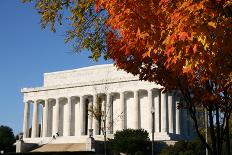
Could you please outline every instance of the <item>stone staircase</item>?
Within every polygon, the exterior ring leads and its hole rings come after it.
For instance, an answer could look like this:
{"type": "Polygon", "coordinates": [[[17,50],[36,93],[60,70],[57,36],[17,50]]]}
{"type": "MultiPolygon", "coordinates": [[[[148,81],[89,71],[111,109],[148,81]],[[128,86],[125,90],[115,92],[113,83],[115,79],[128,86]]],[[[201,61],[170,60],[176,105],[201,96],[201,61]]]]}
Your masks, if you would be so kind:
{"type": "Polygon", "coordinates": [[[82,143],[68,143],[64,144],[46,144],[42,145],[39,147],[31,151],[32,152],[70,152],[81,151],[85,151],[86,149],[86,144],[82,143]]]}

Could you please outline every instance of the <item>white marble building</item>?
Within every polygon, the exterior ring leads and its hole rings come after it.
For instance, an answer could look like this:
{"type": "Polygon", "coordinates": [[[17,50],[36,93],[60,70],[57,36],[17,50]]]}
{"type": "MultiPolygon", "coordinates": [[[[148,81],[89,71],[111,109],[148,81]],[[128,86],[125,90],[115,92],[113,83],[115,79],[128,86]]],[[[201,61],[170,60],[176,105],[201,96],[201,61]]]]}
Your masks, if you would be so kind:
{"type": "Polygon", "coordinates": [[[191,137],[192,125],[191,120],[185,110],[180,110],[175,108],[180,100],[176,92],[163,93],[159,90],[163,87],[151,82],[139,81],[138,77],[116,69],[112,64],[108,65],[101,65],[71,70],[48,73],[44,73],[44,84],[42,87],[28,88],[23,88],[22,91],[24,98],[24,111],[23,134],[23,139],[25,143],[84,143],[88,134],[89,129],[93,129],[93,137],[96,139],[102,139],[103,137],[99,124],[102,124],[92,117],[87,107],[95,107],[97,103],[97,98],[101,98],[102,106],[106,105],[107,113],[106,123],[107,129],[107,136],[111,136],[118,130],[129,128],[137,129],[142,128],[148,131],[151,137],[152,125],[152,117],[151,110],[154,106],[155,117],[154,115],[154,139],[157,141],[163,141],[185,139],[191,137]],[[56,140],[50,140],[57,132],[59,135],[56,140]]]}

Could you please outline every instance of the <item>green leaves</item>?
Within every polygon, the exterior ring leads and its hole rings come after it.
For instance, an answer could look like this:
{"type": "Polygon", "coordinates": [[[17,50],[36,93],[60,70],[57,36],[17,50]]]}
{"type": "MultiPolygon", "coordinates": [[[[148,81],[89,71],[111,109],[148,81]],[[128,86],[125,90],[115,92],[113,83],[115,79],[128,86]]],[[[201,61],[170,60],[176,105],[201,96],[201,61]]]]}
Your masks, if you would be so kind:
{"type": "Polygon", "coordinates": [[[65,34],[66,38],[65,39],[65,43],[69,42],[73,43],[74,51],[78,53],[82,51],[86,51],[87,50],[91,52],[91,54],[89,57],[96,61],[102,56],[106,59],[110,58],[107,53],[106,37],[108,30],[105,24],[108,17],[106,12],[101,9],[97,12],[95,12],[94,7],[94,0],[82,0],[78,1],[72,0],[39,0],[41,1],[35,0],[25,0],[22,2],[30,2],[35,4],[35,8],[41,17],[40,23],[42,29],[49,27],[52,32],[56,32],[57,25],[62,25],[64,22],[64,26],[67,27],[65,34]]]}
{"type": "Polygon", "coordinates": [[[10,127],[1,125],[0,128],[0,150],[4,150],[5,152],[9,152],[13,151],[11,152],[15,151],[14,148],[13,143],[15,142],[15,138],[12,130],[10,127]]]}
{"type": "Polygon", "coordinates": [[[148,132],[142,129],[125,129],[122,131],[117,131],[114,135],[114,139],[110,139],[109,142],[110,142],[110,146],[113,150],[116,154],[116,152],[119,153],[121,152],[129,154],[134,154],[135,152],[142,151],[146,151],[146,147],[149,141],[148,134],[148,132]]]}

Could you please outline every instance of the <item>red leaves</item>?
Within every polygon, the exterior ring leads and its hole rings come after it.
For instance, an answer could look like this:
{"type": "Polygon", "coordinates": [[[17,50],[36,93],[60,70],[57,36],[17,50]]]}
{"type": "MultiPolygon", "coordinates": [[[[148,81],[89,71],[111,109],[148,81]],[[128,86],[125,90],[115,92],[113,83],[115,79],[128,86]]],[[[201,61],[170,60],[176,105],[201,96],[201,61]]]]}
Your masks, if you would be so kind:
{"type": "Polygon", "coordinates": [[[170,57],[172,52],[173,52],[174,48],[175,47],[172,47],[168,48],[165,52],[165,54],[168,56],[166,57],[170,57]]]}
{"type": "Polygon", "coordinates": [[[179,35],[179,39],[183,41],[189,39],[190,38],[187,32],[181,32],[177,35],[179,35]]]}
{"type": "Polygon", "coordinates": [[[194,55],[197,51],[197,44],[194,44],[193,49],[194,55]]]}
{"type": "Polygon", "coordinates": [[[228,77],[231,71],[232,58],[224,60],[223,55],[230,52],[232,48],[231,40],[231,33],[232,25],[229,19],[223,16],[222,10],[217,10],[217,7],[209,0],[200,1],[184,0],[174,1],[176,0],[148,1],[143,1],[139,0],[129,1],[101,0],[101,4],[108,12],[109,18],[106,23],[110,30],[116,31],[118,33],[111,33],[112,36],[108,37],[107,42],[109,47],[108,51],[118,67],[123,69],[136,75],[140,75],[140,78],[143,79],[156,82],[166,87],[167,89],[176,88],[177,83],[176,78],[183,79],[182,82],[186,87],[199,88],[209,79],[214,80],[219,79],[224,90],[225,86],[231,85],[232,81],[228,77]],[[220,80],[224,79],[225,81],[220,80]]]}

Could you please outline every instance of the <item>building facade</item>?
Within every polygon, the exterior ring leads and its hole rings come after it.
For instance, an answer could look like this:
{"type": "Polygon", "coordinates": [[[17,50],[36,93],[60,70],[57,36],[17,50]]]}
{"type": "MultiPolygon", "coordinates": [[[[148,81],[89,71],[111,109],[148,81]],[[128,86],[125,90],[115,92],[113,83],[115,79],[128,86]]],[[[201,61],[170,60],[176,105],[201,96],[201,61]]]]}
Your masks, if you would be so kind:
{"type": "Polygon", "coordinates": [[[71,70],[48,73],[44,73],[44,84],[42,87],[30,88],[23,88],[22,91],[24,98],[24,110],[23,133],[23,139],[25,143],[84,143],[89,134],[89,129],[93,129],[93,138],[101,140],[103,137],[102,131],[104,116],[100,120],[95,115],[96,110],[90,109],[98,109],[102,114],[106,114],[106,133],[109,138],[118,130],[122,130],[127,128],[138,129],[144,129],[148,131],[151,137],[152,127],[152,121],[154,121],[154,139],[157,141],[164,141],[186,139],[192,137],[192,124],[190,119],[186,110],[180,110],[176,108],[181,99],[176,92],[162,92],[162,86],[150,82],[140,81],[138,77],[132,75],[121,70],[117,70],[112,64],[107,64],[71,70]],[[154,114],[154,118],[152,118],[151,109],[153,109],[154,114]],[[50,140],[55,137],[57,140],[50,140]]]}

